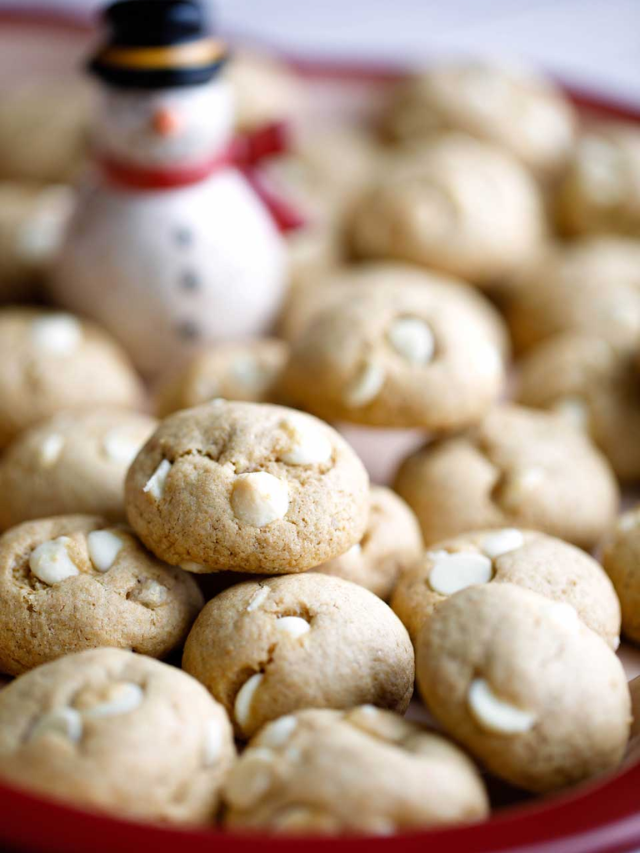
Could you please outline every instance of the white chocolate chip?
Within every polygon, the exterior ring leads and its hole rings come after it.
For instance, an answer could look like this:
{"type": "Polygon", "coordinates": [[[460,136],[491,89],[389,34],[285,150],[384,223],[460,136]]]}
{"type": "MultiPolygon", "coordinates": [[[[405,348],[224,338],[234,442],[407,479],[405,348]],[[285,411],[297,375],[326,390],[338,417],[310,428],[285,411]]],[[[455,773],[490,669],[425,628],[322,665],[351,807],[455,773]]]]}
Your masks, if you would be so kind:
{"type": "Polygon", "coordinates": [[[109,431],[104,437],[102,443],[103,448],[106,455],[111,461],[124,464],[128,466],[133,462],[145,440],[143,438],[132,436],[130,427],[118,427],[109,431]]]}
{"type": "Polygon", "coordinates": [[[260,739],[262,744],[268,747],[272,748],[283,747],[290,738],[298,724],[296,717],[292,715],[286,715],[267,725],[263,730],[260,739]]]}
{"type": "Polygon", "coordinates": [[[60,355],[70,355],[77,350],[82,340],[83,333],[80,321],[71,315],[61,313],[35,319],[31,327],[31,338],[37,347],[51,354],[60,355]]]}
{"type": "Polygon", "coordinates": [[[137,709],[143,703],[144,693],[140,685],[130,682],[121,682],[111,686],[108,699],[83,710],[85,716],[95,719],[127,714],[137,709]]]}
{"type": "Polygon", "coordinates": [[[468,702],[470,711],[478,724],[487,731],[494,733],[507,735],[523,733],[531,729],[536,721],[536,715],[513,705],[499,698],[493,691],[489,683],[484,678],[476,678],[471,683],[468,694],[468,702]]]}
{"type": "Polygon", "coordinates": [[[168,589],[163,585],[151,578],[147,578],[127,596],[129,598],[150,609],[154,610],[161,606],[166,602],[168,594],[168,589]]]}
{"type": "Polygon", "coordinates": [[[249,808],[258,802],[270,788],[273,776],[274,755],[269,749],[258,747],[252,747],[246,751],[229,774],[225,789],[225,798],[233,807],[241,809],[249,808]]]}
{"type": "Polygon", "coordinates": [[[39,460],[42,466],[46,468],[52,467],[58,460],[61,454],[65,444],[65,438],[59,434],[51,434],[45,438],[40,447],[39,454],[39,460]]]}
{"type": "Polygon", "coordinates": [[[482,550],[489,558],[494,559],[504,554],[519,549],[524,543],[524,537],[520,530],[513,528],[505,528],[489,534],[482,540],[482,550]]]}
{"type": "Polygon", "coordinates": [[[547,612],[555,623],[571,630],[576,630],[580,624],[579,616],[575,608],[567,602],[550,602],[547,612]]]}
{"type": "Polygon", "coordinates": [[[246,474],[242,474],[237,477],[233,486],[231,497],[231,504],[235,517],[243,523],[257,527],[263,527],[286,516],[289,506],[288,486],[286,482],[266,472],[253,472],[246,474]]]}
{"type": "Polygon", "coordinates": [[[67,547],[71,541],[69,537],[61,536],[56,539],[45,542],[38,546],[31,554],[29,560],[30,569],[35,576],[44,583],[51,585],[59,583],[72,576],[76,576],[80,573],[78,568],[69,555],[67,547]]]}
{"type": "Polygon", "coordinates": [[[564,420],[576,427],[583,430],[587,428],[589,420],[589,410],[587,405],[584,400],[578,397],[566,397],[554,402],[552,410],[562,416],[564,420]]]}
{"type": "Polygon", "coordinates": [[[600,137],[587,135],[579,144],[577,156],[578,171],[586,193],[594,201],[603,205],[614,205],[624,198],[625,192],[624,170],[622,157],[619,151],[605,139],[600,137]]]}
{"type": "Polygon", "coordinates": [[[287,634],[293,638],[297,638],[309,632],[310,628],[310,624],[303,618],[294,616],[286,616],[277,619],[276,627],[281,631],[287,634]]]}
{"type": "Polygon", "coordinates": [[[83,722],[80,714],[75,709],[68,707],[61,707],[44,714],[40,717],[34,726],[28,739],[32,740],[48,734],[59,734],[71,741],[76,743],[81,740],[83,732],[83,722]]]}
{"type": "Polygon", "coordinates": [[[149,492],[155,500],[160,500],[163,496],[166,480],[173,465],[165,458],[158,466],[142,490],[145,492],[149,492]]]}
{"type": "Polygon", "coordinates": [[[286,453],[282,454],[281,459],[285,464],[302,466],[327,463],[332,457],[332,445],[326,433],[317,425],[301,421],[296,423],[290,420],[284,423],[292,437],[290,446],[286,453]]]}
{"type": "Polygon", "coordinates": [[[179,565],[184,570],[193,573],[201,573],[205,572],[207,567],[205,565],[191,561],[185,561],[179,565]]]}
{"type": "Polygon", "coordinates": [[[429,584],[433,590],[444,595],[451,595],[461,590],[473,585],[488,583],[492,577],[492,562],[487,556],[473,552],[458,552],[454,553],[442,552],[426,554],[434,560],[434,564],[429,576],[429,584]]]}
{"type": "Polygon", "coordinates": [[[222,753],[223,745],[224,741],[222,728],[218,720],[212,719],[206,724],[204,742],[204,763],[206,767],[211,766],[216,763],[222,753]]]}
{"type": "Polygon", "coordinates": [[[247,612],[252,612],[262,605],[270,595],[270,588],[266,586],[262,586],[253,595],[246,609],[247,612]]]}
{"type": "Polygon", "coordinates": [[[117,556],[124,544],[123,540],[119,536],[108,530],[97,530],[89,533],[87,537],[88,552],[92,563],[95,569],[103,573],[108,571],[112,566],[117,556]]]}
{"type": "Polygon", "coordinates": [[[248,679],[239,691],[236,697],[234,705],[234,716],[237,723],[241,728],[245,727],[249,721],[251,714],[251,708],[255,694],[261,683],[264,677],[264,673],[256,673],[248,679]]]}
{"type": "Polygon", "coordinates": [[[21,256],[28,261],[39,263],[45,262],[54,255],[61,243],[66,225],[74,205],[74,192],[70,187],[59,185],[54,185],[41,193],[37,209],[34,214],[21,229],[17,237],[17,245],[21,256]]]}
{"type": "Polygon", "coordinates": [[[272,372],[268,369],[253,355],[247,353],[236,358],[230,366],[230,371],[232,379],[249,391],[256,393],[261,392],[269,383],[272,379],[272,372]]]}
{"type": "Polygon", "coordinates": [[[426,322],[416,317],[402,317],[395,320],[391,325],[388,331],[389,341],[396,352],[413,365],[425,365],[432,360],[435,350],[435,342],[433,334],[426,322]]]}
{"type": "Polygon", "coordinates": [[[640,522],[640,515],[634,511],[623,514],[619,519],[617,523],[617,529],[624,532],[634,529],[640,522]]]}
{"type": "Polygon", "coordinates": [[[353,408],[358,408],[366,405],[376,398],[384,384],[385,378],[385,373],[383,368],[378,364],[371,361],[367,361],[347,388],[344,397],[344,401],[347,406],[353,408]]]}

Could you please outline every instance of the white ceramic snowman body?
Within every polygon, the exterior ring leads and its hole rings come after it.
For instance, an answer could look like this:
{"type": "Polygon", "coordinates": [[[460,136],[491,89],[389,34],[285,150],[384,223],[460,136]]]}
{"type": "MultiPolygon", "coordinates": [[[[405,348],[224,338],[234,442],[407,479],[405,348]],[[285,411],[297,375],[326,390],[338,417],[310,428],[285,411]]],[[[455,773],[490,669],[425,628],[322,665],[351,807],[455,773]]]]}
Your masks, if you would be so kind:
{"type": "MultiPolygon", "coordinates": [[[[185,358],[191,351],[215,340],[262,334],[270,328],[281,303],[286,279],[286,257],[283,242],[270,214],[241,173],[225,164],[198,181],[165,189],[142,189],[113,182],[100,168],[81,190],[53,278],[54,297],[67,308],[94,318],[119,338],[143,374],[154,376],[185,358]]],[[[154,91],[101,87],[94,141],[97,156],[133,169],[180,170],[211,160],[226,150],[232,134],[234,113],[232,95],[224,76],[205,84],[154,91]]]]}

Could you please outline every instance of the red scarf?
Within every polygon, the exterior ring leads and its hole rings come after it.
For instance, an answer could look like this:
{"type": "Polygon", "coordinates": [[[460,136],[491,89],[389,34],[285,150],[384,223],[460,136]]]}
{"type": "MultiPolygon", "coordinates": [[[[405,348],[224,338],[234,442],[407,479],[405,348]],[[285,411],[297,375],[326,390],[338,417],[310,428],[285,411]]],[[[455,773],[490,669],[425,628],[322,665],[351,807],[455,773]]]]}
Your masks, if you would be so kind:
{"type": "Polygon", "coordinates": [[[288,202],[271,191],[259,174],[258,168],[262,160],[286,152],[288,148],[288,138],[286,126],[282,123],[274,123],[250,134],[235,137],[225,150],[209,160],[187,166],[151,169],[110,159],[104,156],[99,158],[99,164],[104,175],[110,183],[124,188],[151,191],[161,191],[197,184],[224,168],[234,168],[240,171],[267,208],[280,231],[285,232],[299,228],[304,224],[303,218],[288,202]]]}

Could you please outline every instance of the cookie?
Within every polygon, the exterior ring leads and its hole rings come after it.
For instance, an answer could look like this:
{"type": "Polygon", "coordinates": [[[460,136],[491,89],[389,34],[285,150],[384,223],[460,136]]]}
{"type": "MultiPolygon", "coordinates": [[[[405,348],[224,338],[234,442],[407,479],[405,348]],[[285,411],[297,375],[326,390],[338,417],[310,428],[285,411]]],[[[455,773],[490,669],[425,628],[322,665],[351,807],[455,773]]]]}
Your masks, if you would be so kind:
{"type": "Polygon", "coordinates": [[[144,543],[161,559],[194,572],[234,570],[264,574],[279,574],[307,570],[339,555],[361,540],[366,528],[368,513],[368,478],[363,465],[348,445],[332,428],[311,416],[278,406],[219,400],[177,413],[164,420],[130,467],[124,492],[128,519],[144,543]]]}
{"type": "Polygon", "coordinates": [[[507,153],[494,146],[460,134],[445,134],[415,150],[404,153],[388,164],[358,205],[351,224],[351,239],[354,252],[361,258],[384,258],[408,261],[463,278],[483,287],[501,284],[535,258],[541,250],[546,232],[541,196],[532,178],[520,164],[507,153]]]}
{"type": "Polygon", "coordinates": [[[132,652],[103,648],[72,655],[33,670],[0,692],[0,777],[7,783],[84,807],[112,813],[117,817],[179,823],[212,823],[217,815],[222,785],[236,755],[227,714],[196,681],[178,669],[132,652]]]}
{"type": "Polygon", "coordinates": [[[62,239],[62,235],[73,206],[74,194],[70,188],[61,185],[42,188],[14,183],[0,183],[0,302],[24,301],[32,296],[48,270],[62,239]]]}
{"type": "Polygon", "coordinates": [[[624,755],[630,724],[630,701],[623,666],[606,643],[579,620],[574,609],[517,586],[501,583],[465,588],[439,606],[420,632],[417,645],[417,681],[423,699],[442,727],[498,777],[527,790],[546,793],[615,770],[624,755]]]}
{"type": "Polygon", "coordinates": [[[285,342],[275,339],[256,339],[243,342],[222,343],[198,353],[176,373],[164,378],[157,391],[156,408],[160,417],[164,417],[178,410],[196,406],[218,397],[227,399],[254,402],[268,402],[272,397],[272,388],[288,356],[288,348],[285,342]]]}
{"type": "Polygon", "coordinates": [[[640,385],[634,353],[625,349],[619,350],[600,338],[579,332],[568,332],[547,339],[531,349],[525,356],[520,365],[519,401],[526,405],[557,412],[587,433],[608,459],[617,476],[622,480],[634,481],[640,478],[640,385]]]}
{"type": "Polygon", "coordinates": [[[640,237],[640,132],[635,124],[610,123],[591,127],[578,141],[558,192],[557,211],[560,228],[570,236],[595,233],[617,233],[640,237]]]}
{"type": "Polygon", "coordinates": [[[122,349],[101,329],[70,314],[25,308],[6,308],[0,310],[0,448],[5,447],[22,431],[60,411],[85,409],[95,406],[107,406],[136,409],[142,406],[144,389],[122,349]]]}
{"type": "Polygon", "coordinates": [[[75,412],[62,412],[21,433],[0,458],[0,530],[30,519],[73,513],[97,514],[113,521],[124,520],[124,481],[128,467],[157,425],[155,419],[139,413],[115,409],[94,409],[75,412]]]}
{"type": "Polygon", "coordinates": [[[332,710],[307,710],[282,717],[264,727],[249,745],[227,778],[223,794],[227,807],[225,823],[229,829],[266,831],[278,834],[334,834],[357,833],[386,836],[398,831],[484,819],[488,813],[488,797],[476,768],[464,753],[444,738],[390,712],[366,705],[344,712],[332,710]]]}
{"type": "Polygon", "coordinates": [[[163,564],[146,551],[129,531],[97,517],[68,515],[26,522],[0,536],[0,671],[16,675],[70,653],[98,647],[128,648],[153,657],[163,657],[181,645],[204,601],[194,579],[180,570],[163,564]]]}
{"type": "Polygon", "coordinates": [[[640,642],[640,506],[624,513],[619,519],[615,529],[603,552],[603,565],[612,581],[620,601],[622,616],[622,628],[624,635],[634,642],[640,642]]]}
{"type": "Polygon", "coordinates": [[[631,700],[632,718],[629,743],[628,743],[626,759],[630,762],[637,762],[640,756],[640,676],[637,676],[628,683],[631,700]]]}
{"type": "Polygon", "coordinates": [[[465,290],[434,280],[420,283],[400,283],[365,286],[319,313],[294,342],[279,386],[285,398],[325,419],[379,426],[449,430],[462,428],[479,420],[500,394],[506,380],[500,348],[486,321],[486,308],[477,312],[475,301],[464,299],[465,290]]]}
{"type": "Polygon", "coordinates": [[[613,525],[619,499],[617,483],[607,462],[586,435],[553,414],[511,405],[503,405],[492,410],[479,426],[465,434],[436,441],[405,460],[398,473],[394,487],[416,513],[427,545],[470,531],[488,528],[519,527],[536,529],[590,550],[613,525]]]}
{"type": "Polygon", "coordinates": [[[414,643],[424,623],[431,618],[436,608],[455,593],[472,585],[506,583],[524,587],[553,600],[572,606],[585,624],[601,636],[615,651],[620,643],[620,605],[612,584],[600,565],[583,551],[567,543],[539,532],[514,528],[504,528],[468,533],[436,544],[422,555],[400,578],[393,594],[391,606],[407,628],[414,643]]]}
{"type": "Polygon", "coordinates": [[[556,248],[545,255],[510,293],[506,306],[506,317],[516,348],[523,350],[557,333],[577,331],[600,337],[619,347],[636,349],[640,334],[640,241],[618,237],[583,238],[556,248]]]}
{"type": "Polygon", "coordinates": [[[481,59],[472,59],[448,63],[436,64],[399,85],[392,97],[383,125],[386,135],[394,141],[405,144],[423,143],[442,131],[457,130],[496,144],[508,151],[543,179],[554,177],[564,166],[570,154],[575,134],[576,117],[574,109],[557,86],[531,69],[501,67],[481,59]]]}
{"type": "Polygon", "coordinates": [[[422,548],[422,538],[419,526],[414,514],[405,502],[390,489],[380,486],[372,486],[370,494],[370,509],[367,527],[361,541],[353,546],[345,553],[318,567],[315,571],[345,579],[368,589],[384,600],[388,599],[398,580],[417,558],[422,548]]]}
{"type": "Polygon", "coordinates": [[[405,628],[389,607],[372,593],[344,579],[313,573],[240,583],[211,600],[198,617],[185,645],[183,668],[200,681],[228,711],[238,738],[251,738],[262,725],[285,714],[310,707],[346,709],[365,702],[404,713],[413,693],[414,667],[413,649],[405,628]]]}
{"type": "Polygon", "coordinates": [[[241,50],[234,53],[233,60],[225,66],[224,74],[232,89],[235,102],[236,124],[241,131],[259,130],[262,126],[290,118],[299,110],[302,102],[302,92],[295,76],[284,62],[280,61],[276,55],[256,50],[241,50]]]}
{"type": "Polygon", "coordinates": [[[88,130],[91,107],[91,93],[89,87],[75,78],[53,81],[49,80],[33,81],[17,86],[4,87],[0,99],[0,180],[46,183],[68,182],[76,177],[84,164],[89,134],[88,130]]]}

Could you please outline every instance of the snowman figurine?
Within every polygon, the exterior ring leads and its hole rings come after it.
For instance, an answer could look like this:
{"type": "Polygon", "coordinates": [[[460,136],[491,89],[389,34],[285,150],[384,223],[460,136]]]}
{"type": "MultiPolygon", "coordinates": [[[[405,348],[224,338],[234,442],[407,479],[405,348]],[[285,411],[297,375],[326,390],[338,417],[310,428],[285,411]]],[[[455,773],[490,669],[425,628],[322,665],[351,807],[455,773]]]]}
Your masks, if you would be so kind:
{"type": "Polygon", "coordinates": [[[280,306],[286,281],[285,248],[273,215],[248,176],[247,166],[278,149],[265,136],[255,145],[239,145],[233,140],[234,112],[232,93],[223,71],[227,56],[222,42],[207,33],[202,7],[194,0],[120,0],[105,11],[110,37],[89,65],[101,83],[93,136],[94,167],[91,181],[83,186],[52,278],[53,296],[66,307],[97,320],[119,338],[143,374],[154,376],[208,342],[260,334],[269,329],[280,306]]]}

